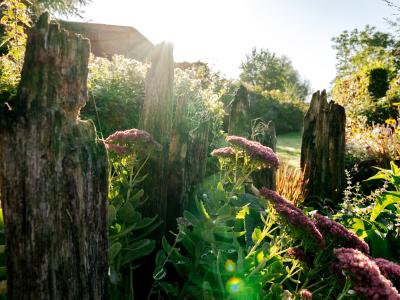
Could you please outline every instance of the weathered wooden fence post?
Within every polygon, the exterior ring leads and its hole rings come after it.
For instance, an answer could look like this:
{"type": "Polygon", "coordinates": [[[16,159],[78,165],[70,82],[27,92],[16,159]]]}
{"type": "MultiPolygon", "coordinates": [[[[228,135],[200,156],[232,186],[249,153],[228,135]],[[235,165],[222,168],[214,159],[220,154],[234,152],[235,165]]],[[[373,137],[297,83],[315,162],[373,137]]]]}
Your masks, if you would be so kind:
{"type": "Polygon", "coordinates": [[[248,112],[250,104],[249,99],[248,91],[246,87],[242,85],[240,85],[239,89],[238,89],[232,102],[230,111],[229,116],[229,124],[228,133],[231,135],[237,135],[246,137],[250,134],[251,130],[251,121],[248,116],[248,112]]]}
{"type": "MultiPolygon", "coordinates": [[[[257,187],[266,187],[273,190],[276,190],[276,169],[273,167],[269,167],[271,168],[264,169],[254,172],[253,177],[254,185],[257,187]]],[[[276,146],[277,140],[275,126],[271,120],[268,124],[262,123],[261,124],[260,130],[259,134],[254,139],[262,144],[271,148],[276,153],[276,146]]]]}
{"type": "Polygon", "coordinates": [[[20,86],[12,110],[2,111],[0,117],[0,172],[2,205],[5,219],[8,275],[8,295],[10,299],[108,299],[107,284],[107,220],[106,215],[108,184],[108,163],[104,143],[96,141],[94,124],[79,120],[79,111],[87,100],[87,79],[90,48],[88,40],[60,29],[58,24],[50,24],[48,14],[43,14],[32,30],[28,42],[20,86]]]}
{"type": "Polygon", "coordinates": [[[144,207],[144,213],[150,216],[158,215],[160,219],[163,223],[160,228],[160,238],[164,233],[166,228],[167,218],[167,198],[169,147],[171,140],[171,135],[173,122],[174,104],[173,88],[174,74],[173,48],[171,43],[162,43],[154,47],[152,55],[151,68],[147,71],[145,86],[145,97],[139,123],[139,128],[148,131],[154,138],[158,142],[162,145],[162,151],[154,158],[150,159],[146,167],[147,175],[145,190],[149,198],[144,207]]]}
{"type": "MultiPolygon", "coordinates": [[[[249,92],[245,86],[241,85],[237,91],[231,107],[229,121],[229,134],[242,136],[247,138],[250,137],[264,145],[269,147],[276,153],[276,137],[275,126],[272,121],[262,119],[262,115],[259,119],[251,120],[248,112],[251,105],[251,101],[253,94],[249,92]],[[257,135],[252,137],[254,129],[252,125],[258,126],[257,135]],[[266,120],[268,123],[264,123],[266,120]]],[[[276,189],[276,172],[275,167],[254,172],[253,177],[254,185],[259,188],[264,187],[274,190],[276,189]]]]}
{"type": "Polygon", "coordinates": [[[309,195],[305,201],[306,204],[312,202],[316,199],[326,204],[325,199],[333,201],[333,204],[340,200],[344,188],[345,180],[344,166],[345,148],[345,111],[343,107],[333,102],[327,102],[327,96],[325,90],[320,93],[319,91],[313,94],[309,109],[306,114],[304,120],[304,131],[302,139],[301,158],[301,167],[304,171],[304,177],[307,183],[304,187],[309,195]]]}

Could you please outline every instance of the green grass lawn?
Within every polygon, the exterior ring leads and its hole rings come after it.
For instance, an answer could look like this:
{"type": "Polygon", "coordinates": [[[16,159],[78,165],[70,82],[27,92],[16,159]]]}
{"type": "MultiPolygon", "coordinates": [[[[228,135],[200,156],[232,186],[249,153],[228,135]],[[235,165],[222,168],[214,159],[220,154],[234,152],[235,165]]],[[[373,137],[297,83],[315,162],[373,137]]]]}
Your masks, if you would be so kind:
{"type": "Polygon", "coordinates": [[[290,133],[277,136],[277,152],[279,159],[283,162],[287,163],[292,166],[297,168],[301,167],[300,166],[301,144],[302,132],[293,132],[295,133],[290,133]]]}

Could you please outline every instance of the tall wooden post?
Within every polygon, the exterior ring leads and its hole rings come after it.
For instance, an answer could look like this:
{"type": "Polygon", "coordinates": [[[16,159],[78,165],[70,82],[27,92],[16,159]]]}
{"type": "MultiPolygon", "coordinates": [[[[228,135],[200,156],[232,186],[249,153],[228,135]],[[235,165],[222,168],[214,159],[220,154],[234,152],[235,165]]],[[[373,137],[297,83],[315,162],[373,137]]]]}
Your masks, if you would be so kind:
{"type": "MultiPolygon", "coordinates": [[[[237,91],[231,107],[229,119],[229,135],[237,135],[245,137],[250,137],[264,145],[270,147],[275,153],[277,140],[276,137],[275,126],[273,122],[269,120],[265,120],[261,117],[255,120],[251,120],[248,112],[251,104],[250,99],[251,95],[245,86],[241,85],[237,91]],[[253,137],[253,132],[252,124],[258,125],[259,131],[256,136],[253,137]]],[[[259,188],[264,187],[274,190],[276,189],[276,169],[272,167],[268,169],[264,169],[253,173],[253,177],[254,185],[259,188]]]]}
{"type": "Polygon", "coordinates": [[[248,91],[246,87],[241,84],[236,93],[233,101],[231,106],[229,118],[229,126],[228,133],[231,135],[237,135],[246,137],[250,134],[251,130],[251,120],[249,119],[248,112],[250,104],[249,103],[249,95],[248,91]]]}
{"type": "Polygon", "coordinates": [[[48,14],[43,14],[32,30],[28,40],[26,55],[17,97],[13,103],[13,110],[2,111],[0,117],[0,187],[5,220],[8,276],[8,295],[10,299],[108,299],[107,284],[107,224],[106,211],[108,187],[108,166],[106,149],[102,142],[97,141],[93,123],[79,120],[79,111],[87,100],[87,79],[90,48],[88,40],[60,29],[58,24],[50,24],[48,14]]]}
{"type": "MultiPolygon", "coordinates": [[[[253,177],[254,185],[259,188],[266,187],[272,190],[276,190],[276,170],[273,166],[269,168],[260,170],[253,173],[253,177]]],[[[259,135],[255,137],[255,140],[266,146],[271,148],[276,153],[276,148],[277,140],[275,126],[271,120],[268,124],[262,124],[261,131],[259,135]]]]}
{"type": "Polygon", "coordinates": [[[320,93],[319,91],[313,94],[309,109],[306,114],[304,120],[304,131],[302,140],[301,157],[301,167],[304,171],[304,178],[307,183],[304,187],[309,195],[305,201],[306,205],[316,199],[320,201],[324,201],[324,204],[330,204],[324,200],[331,200],[334,204],[341,199],[345,181],[344,165],[345,149],[345,111],[343,107],[333,102],[327,102],[327,96],[325,90],[320,93]]]}
{"type": "Polygon", "coordinates": [[[158,215],[163,222],[160,228],[158,237],[161,237],[165,232],[167,220],[167,194],[169,147],[171,140],[171,135],[173,123],[174,103],[173,88],[174,72],[173,49],[172,45],[168,43],[162,43],[154,47],[152,55],[151,67],[146,75],[145,88],[145,97],[139,123],[139,127],[149,132],[154,138],[158,142],[162,145],[162,151],[150,159],[147,165],[146,170],[148,177],[146,181],[145,191],[149,198],[144,207],[145,213],[150,216],[158,215]]]}

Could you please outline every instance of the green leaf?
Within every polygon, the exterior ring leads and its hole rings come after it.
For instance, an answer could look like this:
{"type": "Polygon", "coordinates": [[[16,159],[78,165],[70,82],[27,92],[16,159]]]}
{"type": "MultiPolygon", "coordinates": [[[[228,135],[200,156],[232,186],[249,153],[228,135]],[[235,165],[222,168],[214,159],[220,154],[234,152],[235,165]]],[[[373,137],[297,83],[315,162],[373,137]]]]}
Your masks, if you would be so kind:
{"type": "Polygon", "coordinates": [[[156,241],[147,239],[145,240],[139,241],[131,245],[129,245],[129,248],[124,249],[125,255],[124,253],[123,257],[121,261],[121,265],[125,265],[135,260],[143,257],[149,254],[154,250],[155,246],[155,242],[156,241]]]}
{"type": "Polygon", "coordinates": [[[394,161],[391,161],[390,163],[392,172],[394,176],[400,176],[400,168],[396,165],[394,161]]]}
{"type": "Polygon", "coordinates": [[[158,282],[158,283],[165,292],[169,295],[175,298],[177,298],[179,293],[177,287],[174,286],[169,283],[165,282],[158,282]]]}
{"type": "MultiPolygon", "coordinates": [[[[136,237],[135,235],[135,239],[141,239],[148,236],[148,235],[156,229],[164,222],[160,221],[157,221],[159,222],[154,223],[150,226],[141,231],[136,237]]],[[[136,226],[135,229],[133,230],[136,230],[136,226]]]]}
{"type": "Polygon", "coordinates": [[[368,230],[367,232],[369,241],[371,246],[372,253],[371,253],[373,257],[376,257],[389,258],[390,254],[388,243],[384,235],[378,231],[376,230],[368,230]]]}
{"type": "Polygon", "coordinates": [[[378,216],[384,211],[386,207],[392,204],[400,203],[400,193],[396,192],[388,192],[384,194],[383,195],[383,201],[379,202],[376,203],[371,213],[370,221],[375,221],[378,216]]]}
{"type": "Polygon", "coordinates": [[[217,185],[217,190],[220,191],[224,192],[224,188],[222,183],[220,180],[217,185]]]}
{"type": "Polygon", "coordinates": [[[109,248],[108,252],[108,256],[109,262],[112,262],[119,253],[122,247],[121,243],[117,242],[114,243],[113,242],[109,248]]]}
{"type": "Polygon", "coordinates": [[[146,174],[141,177],[135,179],[135,184],[137,184],[143,181],[147,178],[148,174],[146,174]]]}
{"type": "Polygon", "coordinates": [[[354,232],[361,238],[363,239],[368,236],[367,235],[364,221],[363,220],[358,218],[354,218],[353,221],[353,223],[351,229],[354,232]]]}
{"type": "Polygon", "coordinates": [[[122,280],[122,278],[120,274],[112,267],[110,267],[110,282],[114,285],[118,285],[122,280]]]}
{"type": "Polygon", "coordinates": [[[137,230],[148,227],[149,226],[157,220],[158,216],[157,215],[152,218],[144,218],[138,222],[137,223],[137,227],[136,225],[135,230],[137,230]]]}
{"type": "Polygon", "coordinates": [[[188,211],[184,211],[184,218],[194,226],[198,224],[200,223],[198,222],[200,222],[198,218],[188,211]]]}
{"type": "Polygon", "coordinates": [[[129,201],[133,204],[137,201],[142,198],[144,194],[144,190],[142,189],[139,190],[139,191],[132,196],[130,197],[129,201]]]}
{"type": "Polygon", "coordinates": [[[127,202],[118,210],[118,215],[124,223],[132,223],[135,219],[135,210],[131,203],[127,202]]]}
{"type": "Polygon", "coordinates": [[[202,201],[197,199],[197,197],[195,200],[197,208],[199,211],[207,221],[208,219],[209,221],[210,217],[202,201]]]}
{"type": "Polygon", "coordinates": [[[163,248],[166,253],[171,253],[173,248],[172,248],[164,236],[162,239],[162,244],[163,248]]]}
{"type": "Polygon", "coordinates": [[[252,234],[252,239],[254,243],[256,243],[260,240],[263,239],[263,235],[261,229],[257,227],[258,228],[255,228],[252,234]]]}
{"type": "Polygon", "coordinates": [[[219,222],[221,222],[232,219],[232,212],[233,214],[231,207],[227,204],[225,204],[218,209],[217,213],[218,217],[217,218],[219,222]]]}
{"type": "Polygon", "coordinates": [[[110,239],[114,239],[125,236],[125,235],[129,233],[134,229],[135,229],[136,224],[133,224],[128,227],[124,229],[120,232],[119,233],[114,235],[110,235],[110,239]]]}
{"type": "Polygon", "coordinates": [[[249,214],[249,207],[250,206],[247,205],[243,206],[241,210],[236,214],[236,219],[244,219],[247,214],[249,214]]]}
{"type": "Polygon", "coordinates": [[[165,264],[167,257],[165,251],[161,249],[161,250],[158,251],[156,257],[155,262],[157,267],[158,266],[163,266],[165,264]]]}
{"type": "Polygon", "coordinates": [[[388,177],[383,173],[380,172],[376,174],[377,175],[372,176],[365,180],[365,181],[378,180],[384,180],[388,177]]]}
{"type": "Polygon", "coordinates": [[[167,274],[167,272],[165,268],[163,267],[165,266],[158,266],[153,273],[153,279],[159,281],[157,280],[161,280],[165,278],[167,274]]]}
{"type": "Polygon", "coordinates": [[[107,219],[109,226],[115,219],[117,214],[116,209],[112,204],[109,204],[107,210],[107,219]]]}

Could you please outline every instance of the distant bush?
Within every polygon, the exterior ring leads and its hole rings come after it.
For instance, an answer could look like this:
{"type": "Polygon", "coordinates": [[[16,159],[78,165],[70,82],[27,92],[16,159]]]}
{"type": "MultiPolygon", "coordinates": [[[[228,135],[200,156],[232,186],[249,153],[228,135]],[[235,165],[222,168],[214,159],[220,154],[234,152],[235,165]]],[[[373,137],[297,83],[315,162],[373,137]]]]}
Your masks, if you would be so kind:
{"type": "Polygon", "coordinates": [[[398,114],[397,108],[392,104],[398,98],[399,88],[393,80],[393,71],[385,67],[374,67],[366,66],[357,72],[345,77],[336,79],[334,88],[332,90],[332,96],[334,101],[344,106],[346,110],[346,114],[351,121],[362,120],[369,124],[376,123],[384,123],[389,117],[396,118],[398,114]]]}
{"type": "Polygon", "coordinates": [[[250,101],[249,116],[252,119],[260,118],[265,122],[273,121],[275,123],[277,135],[290,132],[298,131],[302,130],[304,114],[306,109],[306,104],[302,101],[291,98],[287,93],[278,91],[271,91],[263,92],[262,94],[254,92],[249,92],[249,103],[250,101]]]}
{"type": "MultiPolygon", "coordinates": [[[[377,166],[383,168],[389,167],[391,161],[400,161],[400,128],[394,119],[388,119],[386,125],[372,125],[374,126],[363,125],[362,122],[355,123],[348,127],[346,131],[346,169],[350,170],[350,173],[352,177],[353,183],[362,182],[373,175],[376,171],[373,167],[377,166]]],[[[374,182],[366,182],[362,186],[363,193],[368,193],[377,187],[374,182]]]]}
{"type": "Polygon", "coordinates": [[[373,160],[377,164],[380,166],[388,166],[390,161],[396,160],[400,160],[400,127],[396,124],[396,120],[392,119],[388,119],[386,125],[363,126],[362,124],[358,124],[358,126],[350,128],[346,131],[347,135],[346,139],[347,143],[347,154],[353,158],[359,161],[373,160]]]}
{"type": "Polygon", "coordinates": [[[334,101],[344,106],[346,110],[346,115],[350,121],[361,121],[370,125],[374,123],[378,123],[382,124],[390,117],[395,118],[399,115],[394,103],[398,102],[400,89],[398,75],[399,67],[397,61],[396,53],[397,45],[394,38],[391,34],[377,31],[375,27],[367,26],[363,30],[343,31],[339,36],[332,39],[336,50],[337,64],[337,74],[332,92],[332,97],[334,101]]]}
{"type": "Polygon", "coordinates": [[[93,120],[99,133],[106,136],[117,130],[122,130],[137,127],[139,115],[144,98],[144,82],[147,65],[137,61],[125,58],[121,56],[115,56],[110,60],[98,57],[92,57],[90,61],[89,68],[88,86],[89,90],[89,100],[85,107],[81,110],[81,117],[93,120]]]}

